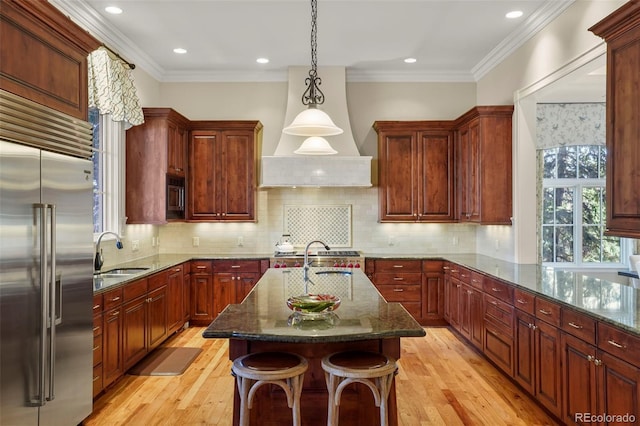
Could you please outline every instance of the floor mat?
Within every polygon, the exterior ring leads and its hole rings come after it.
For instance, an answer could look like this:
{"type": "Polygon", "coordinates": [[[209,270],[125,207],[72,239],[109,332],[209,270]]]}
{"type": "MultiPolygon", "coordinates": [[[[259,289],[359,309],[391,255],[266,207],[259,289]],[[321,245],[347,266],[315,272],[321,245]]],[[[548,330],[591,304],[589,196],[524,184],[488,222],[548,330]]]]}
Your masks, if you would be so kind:
{"type": "Polygon", "coordinates": [[[202,350],[201,348],[181,347],[163,347],[155,350],[128,371],[127,373],[132,375],[149,376],[166,376],[181,375],[189,366],[202,350]]]}

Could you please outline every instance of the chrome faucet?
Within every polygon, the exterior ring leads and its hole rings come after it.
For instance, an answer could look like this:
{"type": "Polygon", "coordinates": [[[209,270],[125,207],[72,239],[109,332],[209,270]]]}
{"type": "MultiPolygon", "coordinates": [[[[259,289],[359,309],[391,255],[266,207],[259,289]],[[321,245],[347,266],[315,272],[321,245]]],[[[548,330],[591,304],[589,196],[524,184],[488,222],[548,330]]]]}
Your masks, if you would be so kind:
{"type": "Polygon", "coordinates": [[[104,262],[102,255],[102,251],[100,247],[101,241],[105,234],[110,234],[116,236],[116,246],[118,249],[122,249],[123,245],[121,241],[121,237],[115,232],[106,231],[101,233],[98,238],[96,245],[96,250],[94,262],[94,270],[99,272],[104,262]]]}
{"type": "Polygon", "coordinates": [[[319,240],[315,240],[308,243],[305,249],[304,256],[303,272],[304,288],[305,294],[308,294],[308,282],[314,283],[308,278],[308,272],[310,265],[308,258],[309,248],[312,244],[317,243],[322,244],[327,251],[331,248],[323,242],[319,240]]]}

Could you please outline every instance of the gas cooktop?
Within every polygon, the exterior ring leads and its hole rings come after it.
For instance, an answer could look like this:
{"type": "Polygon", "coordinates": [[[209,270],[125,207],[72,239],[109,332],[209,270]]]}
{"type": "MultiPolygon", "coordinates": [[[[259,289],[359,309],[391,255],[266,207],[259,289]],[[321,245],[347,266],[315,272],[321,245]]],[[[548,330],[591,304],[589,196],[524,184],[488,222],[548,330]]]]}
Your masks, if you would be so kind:
{"type": "MultiPolygon", "coordinates": [[[[315,253],[309,253],[309,256],[338,257],[359,257],[361,252],[354,250],[330,250],[328,251],[318,251],[315,253]]],[[[304,252],[294,252],[288,253],[276,252],[273,257],[304,257],[304,252]]]]}

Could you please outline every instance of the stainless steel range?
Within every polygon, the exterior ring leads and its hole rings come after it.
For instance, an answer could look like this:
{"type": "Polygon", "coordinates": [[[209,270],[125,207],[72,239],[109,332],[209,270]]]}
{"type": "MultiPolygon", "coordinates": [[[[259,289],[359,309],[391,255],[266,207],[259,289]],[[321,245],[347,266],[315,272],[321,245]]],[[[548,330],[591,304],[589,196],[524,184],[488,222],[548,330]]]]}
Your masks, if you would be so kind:
{"type": "MultiPolygon", "coordinates": [[[[308,258],[312,266],[331,267],[363,268],[365,258],[359,251],[351,250],[331,250],[327,251],[320,251],[309,253],[308,258]]],[[[302,267],[304,262],[304,251],[287,253],[276,252],[270,260],[270,267],[274,268],[297,267],[302,267]]]]}

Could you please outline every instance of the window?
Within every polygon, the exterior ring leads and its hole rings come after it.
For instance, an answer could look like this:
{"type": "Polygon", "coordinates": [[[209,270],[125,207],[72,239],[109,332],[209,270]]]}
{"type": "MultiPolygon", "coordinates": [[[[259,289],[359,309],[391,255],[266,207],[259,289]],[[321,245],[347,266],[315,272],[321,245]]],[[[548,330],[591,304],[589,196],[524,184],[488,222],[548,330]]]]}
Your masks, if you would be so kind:
{"type": "Polygon", "coordinates": [[[606,147],[597,145],[580,145],[543,149],[543,190],[541,234],[541,254],[543,263],[581,266],[620,266],[624,253],[624,241],[617,237],[604,236],[606,214],[605,197],[606,147]]]}
{"type": "Polygon", "coordinates": [[[124,149],[125,131],[123,122],[113,122],[109,114],[101,115],[98,109],[92,107],[89,112],[89,120],[94,126],[93,139],[94,154],[93,159],[94,183],[93,210],[94,233],[98,234],[104,231],[113,231],[121,234],[121,227],[124,223],[123,209],[124,205],[124,149]]]}

